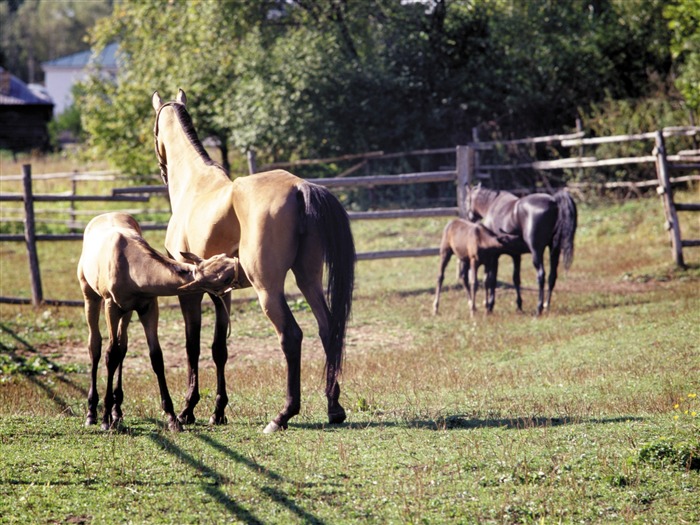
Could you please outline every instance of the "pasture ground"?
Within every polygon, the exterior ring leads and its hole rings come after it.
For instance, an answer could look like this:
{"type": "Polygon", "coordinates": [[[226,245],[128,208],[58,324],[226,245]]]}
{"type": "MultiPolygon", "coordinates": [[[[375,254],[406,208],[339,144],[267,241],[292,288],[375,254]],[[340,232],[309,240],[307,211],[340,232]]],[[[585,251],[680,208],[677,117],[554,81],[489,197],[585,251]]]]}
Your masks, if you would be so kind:
{"type": "MultiPolygon", "coordinates": [[[[322,389],[322,353],[311,314],[303,301],[292,295],[290,302],[305,333],[302,383],[304,404],[287,431],[270,436],[260,433],[283,403],[285,367],[272,330],[254,300],[235,302],[227,379],[230,400],[227,425],[211,428],[206,422],[213,408],[214,378],[206,331],[203,338],[200,420],[178,435],[166,431],[140,325],[132,321],[125,371],[125,431],[107,433],[83,426],[88,379],[85,323],[80,308],[0,306],[0,523],[683,523],[700,523],[700,250],[685,250],[689,270],[674,269],[658,198],[611,204],[580,204],[575,260],[570,272],[561,271],[550,314],[534,319],[535,277],[527,258],[523,258],[524,314],[515,313],[509,261],[502,259],[494,315],[469,318],[464,292],[454,284],[455,261],[449,266],[439,317],[431,314],[438,258],[358,262],[356,296],[349,330],[341,400],[350,415],[344,425],[327,427],[322,389]]],[[[445,219],[378,221],[353,224],[359,251],[437,244],[445,219]]],[[[80,247],[74,242],[39,247],[46,298],[80,298],[74,274],[80,247]]],[[[182,403],[186,381],[181,318],[172,298],[162,300],[160,331],[171,393],[178,408],[182,403]]],[[[21,244],[0,245],[1,295],[29,295],[25,254],[21,244]]],[[[700,238],[698,216],[682,216],[685,236],[700,238]]],[[[162,247],[162,234],[152,233],[152,245],[162,247]]],[[[697,191],[684,194],[685,200],[698,201],[697,191]]],[[[211,311],[204,321],[211,328],[211,311]]]]}

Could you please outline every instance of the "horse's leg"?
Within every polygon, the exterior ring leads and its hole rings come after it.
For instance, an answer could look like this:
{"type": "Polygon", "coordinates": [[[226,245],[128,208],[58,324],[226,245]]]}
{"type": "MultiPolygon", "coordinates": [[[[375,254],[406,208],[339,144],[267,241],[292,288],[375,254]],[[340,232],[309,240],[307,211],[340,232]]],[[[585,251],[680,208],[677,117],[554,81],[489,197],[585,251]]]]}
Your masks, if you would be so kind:
{"type": "Polygon", "coordinates": [[[560,249],[554,249],[550,248],[550,270],[548,280],[548,289],[547,296],[546,300],[544,304],[544,309],[548,310],[551,304],[551,299],[552,295],[556,282],[558,274],[558,266],[560,255],[560,249]]]}
{"type": "Polygon", "coordinates": [[[185,399],[185,406],[178,416],[178,420],[183,424],[193,424],[196,419],[194,415],[194,409],[200,399],[198,385],[198,364],[200,352],[201,312],[201,303],[203,294],[190,294],[178,296],[185,324],[186,348],[188,363],[188,390],[185,399]]]}
{"type": "Polygon", "coordinates": [[[440,294],[441,294],[441,289],[444,279],[444,275],[446,267],[449,262],[452,255],[452,250],[445,250],[440,253],[441,258],[440,260],[439,271],[436,288],[434,301],[433,306],[433,314],[436,315],[438,314],[440,294]]]}
{"type": "Polygon", "coordinates": [[[105,301],[105,313],[107,327],[109,335],[109,344],[105,359],[107,371],[107,383],[104,401],[104,412],[102,426],[102,430],[110,430],[115,422],[112,415],[112,409],[115,403],[113,383],[115,374],[122,361],[121,349],[119,343],[118,332],[118,328],[123,314],[115,303],[110,298],[105,301]]]}
{"type": "Polygon", "coordinates": [[[215,331],[212,346],[212,356],[216,367],[217,383],[217,387],[214,412],[210,419],[210,424],[226,424],[225,409],[228,403],[228,399],[226,391],[225,366],[228,358],[227,341],[227,333],[230,321],[229,311],[230,313],[231,294],[229,293],[222,297],[211,296],[215,306],[216,317],[215,331]]]}
{"type": "Polygon", "coordinates": [[[320,280],[304,282],[297,276],[297,284],[309,304],[318,324],[320,337],[326,356],[326,395],[328,403],[328,413],[329,423],[335,424],[342,423],[346,418],[346,412],[339,402],[340,388],[337,379],[337,375],[331,364],[337,361],[337,354],[341,349],[335,347],[330,340],[330,313],[323,292],[320,280]]]}
{"type": "Polygon", "coordinates": [[[470,257],[469,260],[469,268],[467,273],[466,271],[465,285],[467,288],[470,299],[469,297],[470,316],[473,317],[476,310],[476,293],[478,289],[478,282],[477,275],[479,262],[476,258],[470,257]]]}
{"type": "Polygon", "coordinates": [[[182,428],[174,412],[173,404],[168,390],[165,376],[163,356],[161,347],[158,338],[157,328],[159,313],[157,299],[153,299],[142,309],[138,312],[139,318],[144,330],[149,350],[150,361],[154,372],[157,378],[160,392],[162,409],[166,413],[168,420],[168,426],[171,431],[180,431],[182,428]]]}
{"type": "Polygon", "coordinates": [[[513,283],[516,293],[516,306],[518,311],[522,311],[521,283],[520,275],[521,263],[521,254],[512,255],[513,265],[513,283]]]}
{"type": "Polygon", "coordinates": [[[88,329],[89,353],[91,362],[90,385],[87,399],[88,403],[88,407],[85,425],[88,426],[96,424],[97,420],[97,408],[99,397],[96,384],[97,380],[97,373],[101,356],[102,337],[99,328],[99,322],[100,310],[102,306],[102,298],[90,289],[85,288],[83,289],[85,301],[84,306],[88,329]]]}
{"type": "Polygon", "coordinates": [[[537,273],[538,288],[539,288],[538,294],[537,315],[540,316],[543,310],[545,281],[545,274],[543,258],[543,250],[533,250],[532,261],[537,273]]]}
{"type": "Polygon", "coordinates": [[[114,404],[112,408],[112,426],[117,425],[122,421],[123,417],[121,406],[123,401],[123,394],[122,375],[123,363],[128,347],[128,328],[133,312],[130,311],[125,313],[119,320],[117,332],[117,343],[119,347],[121,358],[116,373],[116,384],[114,388],[114,404]]]}
{"type": "Polygon", "coordinates": [[[256,289],[262,310],[274,325],[279,341],[287,363],[287,386],[285,407],[279,413],[267,426],[263,432],[267,433],[275,432],[280,429],[286,429],[290,419],[299,413],[301,404],[300,381],[301,347],[303,334],[286,302],[283,291],[283,285],[262,289],[256,289]]]}
{"type": "Polygon", "coordinates": [[[486,310],[488,314],[492,313],[495,303],[495,299],[498,268],[498,258],[494,257],[493,259],[489,259],[484,265],[485,267],[485,278],[484,285],[486,297],[486,310]]]}

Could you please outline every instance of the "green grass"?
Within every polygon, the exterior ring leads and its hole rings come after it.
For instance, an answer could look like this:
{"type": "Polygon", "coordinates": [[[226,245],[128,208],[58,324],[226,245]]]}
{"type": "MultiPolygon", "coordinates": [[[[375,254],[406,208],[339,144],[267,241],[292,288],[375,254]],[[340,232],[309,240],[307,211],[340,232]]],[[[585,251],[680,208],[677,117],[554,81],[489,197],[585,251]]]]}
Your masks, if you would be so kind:
{"type": "MultiPolygon", "coordinates": [[[[118,433],[83,427],[87,384],[84,318],[80,308],[0,306],[0,523],[495,523],[697,523],[700,519],[700,327],[700,250],[684,250],[689,270],[675,269],[658,199],[644,199],[630,202],[581,204],[574,266],[561,273],[549,315],[533,318],[536,298],[534,273],[526,257],[523,262],[525,314],[515,313],[510,261],[502,260],[494,315],[469,318],[465,294],[456,284],[454,261],[448,270],[439,317],[430,314],[438,261],[432,258],[358,262],[356,298],[349,330],[341,399],[349,413],[346,424],[328,428],[322,386],[323,362],[313,319],[301,299],[289,298],[305,336],[302,375],[303,406],[286,432],[268,436],[260,432],[283,404],[285,365],[273,331],[254,301],[235,302],[229,348],[227,425],[215,428],[204,424],[214,407],[215,381],[208,348],[211,342],[211,308],[207,306],[203,339],[201,393],[197,423],[178,435],[166,431],[141,329],[133,322],[125,368],[125,431],[118,433]]],[[[353,226],[359,251],[437,245],[444,220],[357,222],[353,226]]],[[[177,407],[181,406],[186,388],[182,324],[173,299],[164,299],[160,327],[170,389],[177,407]]],[[[74,273],[79,243],[59,243],[40,252],[46,297],[80,298],[74,273]]],[[[2,244],[2,295],[21,294],[27,259],[20,245],[2,244]]],[[[682,216],[686,236],[700,238],[700,224],[691,216],[682,216]]],[[[162,247],[162,233],[149,233],[153,246],[162,247]]],[[[103,371],[98,386],[104,392],[103,371]]]]}

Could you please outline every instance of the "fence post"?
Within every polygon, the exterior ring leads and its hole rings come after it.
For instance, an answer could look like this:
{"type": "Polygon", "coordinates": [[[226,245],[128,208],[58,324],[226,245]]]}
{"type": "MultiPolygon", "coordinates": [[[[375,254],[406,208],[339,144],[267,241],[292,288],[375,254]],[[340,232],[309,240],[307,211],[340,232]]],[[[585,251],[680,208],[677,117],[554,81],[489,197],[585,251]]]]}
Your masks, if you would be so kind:
{"type": "Polygon", "coordinates": [[[473,147],[466,145],[456,147],[457,193],[457,205],[459,209],[459,216],[465,219],[467,214],[466,207],[466,186],[472,184],[474,167],[473,164],[473,147]]]}
{"type": "Polygon", "coordinates": [[[40,305],[43,301],[43,297],[36,240],[34,209],[31,175],[31,165],[25,164],[23,167],[23,195],[25,211],[25,218],[24,227],[31,279],[32,303],[35,307],[40,305]]]}
{"type": "Polygon", "coordinates": [[[660,185],[657,190],[661,197],[663,202],[666,220],[666,227],[670,234],[674,261],[680,268],[685,268],[682,251],[682,244],[680,232],[680,228],[677,214],[673,200],[672,189],[670,184],[664,139],[662,131],[656,131],[655,141],[656,145],[654,151],[656,158],[657,175],[660,185]]]}
{"type": "Polygon", "coordinates": [[[254,149],[248,149],[246,153],[247,155],[247,160],[249,172],[250,175],[257,173],[256,154],[254,149]]]}

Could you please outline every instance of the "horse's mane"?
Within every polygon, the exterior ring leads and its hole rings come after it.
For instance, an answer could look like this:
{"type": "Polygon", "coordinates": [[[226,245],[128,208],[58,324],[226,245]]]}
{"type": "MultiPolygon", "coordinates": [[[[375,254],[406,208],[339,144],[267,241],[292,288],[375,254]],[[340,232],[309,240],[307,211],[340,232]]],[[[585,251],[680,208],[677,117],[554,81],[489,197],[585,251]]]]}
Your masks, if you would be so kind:
{"type": "Polygon", "coordinates": [[[202,160],[206,165],[217,166],[223,170],[222,166],[212,160],[208,154],[199,138],[195,129],[191,118],[184,104],[171,104],[186,137],[199,155],[202,160]]]}
{"type": "Polygon", "coordinates": [[[475,206],[484,206],[488,205],[499,196],[501,190],[494,190],[486,188],[480,186],[476,192],[474,203],[475,206]]]}

